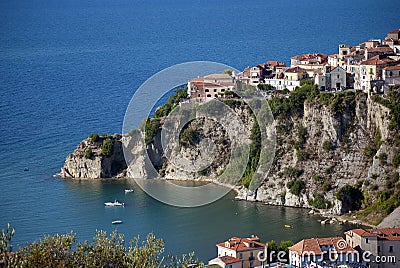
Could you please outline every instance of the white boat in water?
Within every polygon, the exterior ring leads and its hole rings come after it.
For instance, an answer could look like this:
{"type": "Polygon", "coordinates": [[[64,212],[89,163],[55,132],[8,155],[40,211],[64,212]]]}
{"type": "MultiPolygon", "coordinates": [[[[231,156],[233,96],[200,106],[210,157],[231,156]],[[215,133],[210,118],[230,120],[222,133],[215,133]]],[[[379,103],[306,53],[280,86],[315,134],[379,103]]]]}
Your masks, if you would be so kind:
{"type": "Polygon", "coordinates": [[[111,222],[113,223],[111,224],[122,224],[122,221],[120,220],[116,220],[111,222]]]}
{"type": "Polygon", "coordinates": [[[117,200],[113,201],[115,202],[105,202],[104,205],[107,206],[123,206],[126,204],[121,202],[120,202],[117,200]]]}
{"type": "Polygon", "coordinates": [[[134,191],[133,189],[125,189],[125,193],[130,193],[134,191]]]}

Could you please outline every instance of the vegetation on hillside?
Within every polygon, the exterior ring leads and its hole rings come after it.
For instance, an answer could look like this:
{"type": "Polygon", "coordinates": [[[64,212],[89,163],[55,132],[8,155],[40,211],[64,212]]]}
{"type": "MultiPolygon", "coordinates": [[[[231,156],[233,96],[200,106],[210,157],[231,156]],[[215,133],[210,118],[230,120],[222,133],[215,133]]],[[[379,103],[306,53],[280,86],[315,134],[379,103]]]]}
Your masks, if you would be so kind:
{"type": "Polygon", "coordinates": [[[187,88],[185,87],[182,87],[175,89],[175,93],[170,96],[169,97],[167,103],[157,108],[154,114],[154,118],[159,118],[167,116],[178,104],[179,106],[180,101],[188,98],[187,88]]]}
{"type": "Polygon", "coordinates": [[[107,156],[111,156],[113,152],[114,144],[114,140],[112,138],[108,137],[102,142],[101,149],[102,155],[107,156]]]}
{"type": "Polygon", "coordinates": [[[274,240],[272,240],[267,243],[268,245],[268,254],[270,255],[271,259],[268,259],[267,262],[276,262],[278,257],[278,252],[285,252],[285,256],[280,256],[279,255],[280,259],[285,259],[289,260],[289,247],[293,246],[294,244],[293,242],[289,240],[280,242],[279,247],[277,244],[274,240]]]}
{"type": "Polygon", "coordinates": [[[146,239],[142,241],[139,236],[132,239],[127,248],[124,235],[114,231],[109,235],[104,231],[97,231],[91,243],[87,241],[77,243],[77,239],[76,235],[72,233],[63,235],[46,236],[15,251],[14,252],[11,243],[15,230],[8,225],[0,234],[0,266],[9,267],[72,267],[70,268],[81,267],[144,267],[152,268],[159,267],[204,267],[204,265],[194,258],[194,253],[187,254],[180,257],[165,254],[165,245],[163,239],[158,239],[151,233],[147,235],[146,239]]]}
{"type": "Polygon", "coordinates": [[[261,150],[261,131],[258,123],[255,116],[253,114],[254,121],[253,126],[251,132],[250,139],[251,141],[249,153],[249,159],[246,168],[242,177],[242,182],[245,187],[248,188],[250,184],[252,178],[257,169],[259,161],[261,150]]]}
{"type": "MultiPolygon", "coordinates": [[[[277,121],[277,140],[278,150],[276,155],[281,155],[286,152],[279,147],[282,143],[282,139],[293,132],[297,133],[297,138],[292,141],[299,162],[304,162],[313,157],[313,152],[307,150],[307,140],[309,135],[306,127],[295,123],[295,118],[303,118],[305,102],[309,102],[327,107],[336,115],[345,113],[350,115],[350,119],[355,117],[356,101],[367,96],[361,91],[347,91],[339,93],[320,92],[311,80],[303,80],[300,87],[289,93],[289,98],[281,95],[272,98],[269,102],[272,113],[277,121]]],[[[380,206],[384,207],[380,215],[388,215],[398,204],[399,181],[388,180],[386,190],[372,183],[367,188],[367,182],[352,186],[346,185],[335,191],[335,197],[340,200],[352,211],[362,209],[365,215],[380,206]]],[[[376,156],[383,165],[389,165],[394,168],[400,167],[400,149],[395,149],[394,154],[381,153],[377,157],[376,153],[383,143],[387,143],[391,148],[400,148],[400,108],[400,94],[398,90],[391,90],[385,98],[378,95],[372,95],[372,100],[389,108],[391,117],[390,128],[393,134],[386,141],[382,140],[382,130],[378,128],[374,130],[370,143],[366,145],[362,152],[366,157],[372,159],[376,156]]],[[[161,118],[169,114],[183,98],[187,97],[186,89],[176,89],[175,95],[170,96],[167,103],[157,109],[153,119],[146,119],[146,144],[153,142],[154,137],[161,126],[161,118]]],[[[255,119],[250,138],[251,142],[249,159],[241,182],[245,187],[249,187],[250,182],[258,166],[261,149],[261,130],[255,119]]],[[[309,204],[317,208],[328,208],[333,205],[326,198],[324,193],[336,189],[329,176],[332,172],[334,166],[326,167],[325,173],[327,177],[319,176],[320,180],[315,182],[318,190],[309,199],[309,204]]],[[[278,175],[289,180],[286,186],[293,195],[300,195],[306,188],[307,182],[300,178],[304,171],[294,166],[284,168],[278,175]]],[[[343,121],[341,136],[339,142],[349,143],[349,134],[353,129],[355,121],[343,121]]],[[[187,128],[180,135],[180,145],[191,145],[196,138],[192,129],[187,128]]],[[[223,99],[224,103],[234,109],[247,105],[236,95],[229,92],[230,96],[238,98],[223,99]]],[[[340,144],[326,138],[320,145],[325,152],[329,153],[335,151],[340,144]]],[[[274,91],[271,86],[260,84],[257,90],[274,91]]],[[[314,136],[318,137],[322,134],[317,132],[314,136]]],[[[250,110],[251,115],[256,119],[250,110]]]]}

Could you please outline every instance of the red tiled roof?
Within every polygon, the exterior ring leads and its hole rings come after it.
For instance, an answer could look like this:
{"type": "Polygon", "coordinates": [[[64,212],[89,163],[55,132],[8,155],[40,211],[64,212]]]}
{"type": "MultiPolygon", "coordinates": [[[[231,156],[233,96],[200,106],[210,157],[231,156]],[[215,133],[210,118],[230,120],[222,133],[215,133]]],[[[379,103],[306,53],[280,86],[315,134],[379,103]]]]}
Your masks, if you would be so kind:
{"type": "Polygon", "coordinates": [[[285,73],[295,73],[306,72],[306,70],[301,68],[297,66],[295,67],[293,67],[286,70],[285,73]]]}
{"type": "Polygon", "coordinates": [[[266,63],[270,66],[279,67],[286,67],[286,64],[282,62],[274,61],[269,61],[266,63]]]}
{"type": "Polygon", "coordinates": [[[239,262],[241,262],[241,259],[230,256],[223,256],[219,258],[222,260],[220,261],[222,261],[227,265],[239,262]]]}
{"type": "Polygon", "coordinates": [[[395,60],[388,58],[381,57],[378,55],[373,57],[372,57],[369,59],[362,62],[361,61],[361,65],[382,65],[390,63],[392,63],[396,62],[395,60]]]}
{"type": "Polygon", "coordinates": [[[394,30],[390,32],[388,33],[390,34],[396,34],[400,33],[400,29],[396,29],[398,30],[394,30]]]}
{"type": "Polygon", "coordinates": [[[379,47],[371,48],[367,48],[367,52],[375,52],[392,53],[394,52],[393,49],[387,46],[381,46],[379,47]]]}
{"type": "Polygon", "coordinates": [[[205,76],[204,75],[204,79],[212,79],[216,80],[221,79],[231,79],[231,76],[228,74],[210,74],[205,76]]]}
{"type": "Polygon", "coordinates": [[[236,251],[236,252],[241,251],[246,251],[246,250],[263,248],[267,245],[266,244],[259,242],[259,239],[256,235],[255,237],[247,238],[240,238],[234,237],[225,242],[224,242],[217,244],[217,247],[221,247],[228,248],[228,249],[236,251]]]}
{"type": "Polygon", "coordinates": [[[348,245],[342,237],[331,237],[329,238],[319,238],[305,239],[301,241],[289,248],[290,251],[295,251],[298,255],[302,255],[308,252],[308,253],[312,252],[316,255],[321,255],[322,253],[321,246],[329,246],[333,247],[339,253],[358,252],[348,245]]]}
{"type": "Polygon", "coordinates": [[[400,227],[396,228],[385,228],[377,229],[379,228],[365,229],[367,230],[361,229],[355,229],[345,232],[345,234],[351,236],[353,232],[354,233],[362,237],[378,237],[378,239],[385,240],[400,241],[400,227]]]}
{"type": "Polygon", "coordinates": [[[392,38],[387,38],[382,42],[393,42],[396,41],[392,38]]]}
{"type": "Polygon", "coordinates": [[[326,54],[318,53],[309,53],[307,54],[302,54],[291,57],[291,59],[302,60],[312,59],[314,58],[321,57],[322,59],[326,59],[328,56],[326,54]]]}
{"type": "Polygon", "coordinates": [[[384,70],[400,70],[400,64],[398,65],[385,67],[384,70]]]}

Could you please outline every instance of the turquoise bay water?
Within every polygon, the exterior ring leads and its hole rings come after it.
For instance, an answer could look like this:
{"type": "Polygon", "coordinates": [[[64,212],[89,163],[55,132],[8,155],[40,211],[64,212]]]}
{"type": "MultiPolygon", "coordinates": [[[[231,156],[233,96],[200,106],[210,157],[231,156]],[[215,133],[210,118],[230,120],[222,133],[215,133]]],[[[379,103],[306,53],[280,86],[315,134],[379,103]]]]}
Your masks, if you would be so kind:
{"type": "Polygon", "coordinates": [[[215,243],[235,235],[259,234],[263,240],[290,239],[296,241],[305,236],[341,234],[345,226],[320,226],[315,218],[298,209],[271,207],[260,204],[233,201],[233,193],[210,205],[191,209],[174,208],[160,203],[144,194],[134,185],[135,193],[125,196],[123,190],[129,186],[129,181],[107,182],[69,181],[51,177],[63,164],[65,158],[83,138],[94,132],[115,133],[121,132],[123,116],[132,94],[149,77],[162,69],[178,63],[197,60],[218,61],[239,69],[271,59],[288,62],[291,55],[310,52],[336,53],[338,43],[355,44],[371,38],[383,38],[386,32],[400,27],[399,6],[395,1],[321,1],[257,0],[247,3],[235,0],[178,0],[130,1],[126,0],[60,1],[53,0],[13,1],[0,1],[0,144],[0,225],[5,226],[10,221],[17,230],[14,242],[21,245],[44,234],[64,233],[73,230],[83,239],[91,239],[96,229],[112,230],[117,228],[129,237],[150,232],[166,239],[168,251],[176,254],[194,250],[203,261],[212,258],[216,252],[215,243]],[[126,208],[105,208],[102,203],[116,198],[126,201],[126,208]],[[110,224],[113,219],[122,219],[125,223],[116,227],[110,224]],[[287,223],[296,226],[294,230],[283,230],[282,225],[287,223]]]}

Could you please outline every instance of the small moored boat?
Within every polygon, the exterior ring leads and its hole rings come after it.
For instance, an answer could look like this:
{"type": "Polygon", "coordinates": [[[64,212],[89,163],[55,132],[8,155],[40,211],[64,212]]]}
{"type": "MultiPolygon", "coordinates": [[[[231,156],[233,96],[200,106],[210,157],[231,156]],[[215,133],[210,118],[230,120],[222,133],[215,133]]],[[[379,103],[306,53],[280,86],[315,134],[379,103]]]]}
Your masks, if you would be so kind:
{"type": "Polygon", "coordinates": [[[290,225],[284,225],[284,228],[291,229],[294,227],[290,225]]]}
{"type": "Polygon", "coordinates": [[[125,189],[125,191],[124,189],[125,193],[130,193],[134,191],[133,189],[125,189]]]}
{"type": "Polygon", "coordinates": [[[122,224],[122,220],[114,220],[116,221],[112,221],[112,224],[122,224]]]}
{"type": "Polygon", "coordinates": [[[113,201],[115,202],[105,202],[104,205],[107,206],[123,206],[126,204],[122,202],[120,202],[117,200],[113,201]]]}

